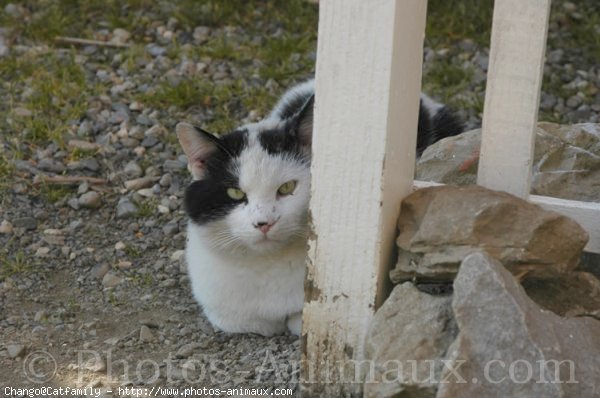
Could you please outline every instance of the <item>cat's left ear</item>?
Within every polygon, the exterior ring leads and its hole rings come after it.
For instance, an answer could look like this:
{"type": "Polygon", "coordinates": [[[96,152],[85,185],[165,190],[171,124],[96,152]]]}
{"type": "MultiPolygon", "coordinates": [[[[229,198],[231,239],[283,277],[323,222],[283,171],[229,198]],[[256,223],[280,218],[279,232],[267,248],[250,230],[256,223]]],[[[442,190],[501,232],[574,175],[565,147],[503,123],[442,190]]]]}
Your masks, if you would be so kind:
{"type": "Polygon", "coordinates": [[[218,149],[218,143],[219,139],[215,136],[201,129],[197,129],[189,123],[182,122],[177,124],[176,129],[176,133],[180,143],[188,159],[188,168],[193,176],[194,180],[200,180],[204,177],[206,166],[206,161],[210,155],[218,149]]]}
{"type": "Polygon", "coordinates": [[[305,102],[302,108],[295,117],[295,132],[300,142],[303,146],[311,147],[312,141],[313,124],[314,94],[305,102]]]}

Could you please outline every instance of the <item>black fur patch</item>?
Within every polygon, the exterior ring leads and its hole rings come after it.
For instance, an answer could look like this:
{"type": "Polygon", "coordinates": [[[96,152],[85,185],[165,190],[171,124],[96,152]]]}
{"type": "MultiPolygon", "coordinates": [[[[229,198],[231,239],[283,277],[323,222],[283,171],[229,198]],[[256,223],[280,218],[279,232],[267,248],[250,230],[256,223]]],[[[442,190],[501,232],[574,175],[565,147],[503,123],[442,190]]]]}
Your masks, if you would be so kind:
{"type": "Polygon", "coordinates": [[[299,159],[308,160],[307,158],[309,149],[302,145],[298,136],[294,130],[297,124],[294,120],[288,122],[280,128],[261,131],[258,136],[260,144],[270,155],[282,154],[299,159]]]}
{"type": "Polygon", "coordinates": [[[417,154],[419,157],[427,147],[444,138],[457,135],[463,132],[464,126],[459,117],[451,110],[445,106],[442,108],[431,118],[427,109],[424,108],[421,102],[419,116],[419,123],[417,141],[417,154]]]}
{"type": "Polygon", "coordinates": [[[184,201],[185,210],[192,221],[198,224],[203,224],[223,218],[234,208],[244,202],[231,199],[227,194],[227,188],[238,186],[238,176],[231,173],[231,165],[235,158],[239,156],[242,151],[247,145],[247,130],[236,130],[216,140],[218,149],[206,161],[206,172],[203,179],[192,182],[186,190],[184,201]]]}

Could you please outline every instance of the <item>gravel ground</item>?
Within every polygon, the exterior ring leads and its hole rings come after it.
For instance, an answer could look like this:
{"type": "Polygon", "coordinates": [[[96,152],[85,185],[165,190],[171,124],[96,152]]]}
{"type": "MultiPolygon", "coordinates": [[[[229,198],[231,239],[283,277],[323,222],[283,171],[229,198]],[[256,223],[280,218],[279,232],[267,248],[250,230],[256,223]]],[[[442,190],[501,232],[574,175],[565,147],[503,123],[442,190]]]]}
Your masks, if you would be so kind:
{"type": "MultiPolygon", "coordinates": [[[[185,2],[135,1],[100,12],[92,6],[66,13],[73,4],[63,1],[3,3],[0,33],[1,113],[0,166],[0,386],[27,387],[43,386],[112,388],[138,386],[146,387],[291,388],[297,391],[299,339],[288,335],[268,338],[252,335],[229,335],[214,330],[201,315],[191,295],[182,257],[185,240],[185,215],[182,208],[182,193],[189,179],[172,127],[179,121],[187,120],[218,132],[240,123],[261,118],[284,88],[311,75],[314,68],[317,6],[300,0],[274,6],[252,1],[250,8],[237,12],[235,2],[185,2]],[[65,44],[52,40],[58,35],[107,41],[119,47],[65,44]],[[77,178],[68,184],[57,184],[66,176],[77,178]]],[[[598,121],[600,113],[600,41],[600,17],[594,0],[556,3],[552,16],[544,90],[541,102],[541,119],[563,122],[598,121]]],[[[423,86],[427,92],[457,108],[471,128],[480,124],[488,56],[486,32],[460,30],[454,35],[439,27],[447,16],[435,14],[444,2],[431,0],[423,86]]],[[[470,13],[470,18],[486,18],[490,12],[479,3],[478,13],[470,13]]]]}

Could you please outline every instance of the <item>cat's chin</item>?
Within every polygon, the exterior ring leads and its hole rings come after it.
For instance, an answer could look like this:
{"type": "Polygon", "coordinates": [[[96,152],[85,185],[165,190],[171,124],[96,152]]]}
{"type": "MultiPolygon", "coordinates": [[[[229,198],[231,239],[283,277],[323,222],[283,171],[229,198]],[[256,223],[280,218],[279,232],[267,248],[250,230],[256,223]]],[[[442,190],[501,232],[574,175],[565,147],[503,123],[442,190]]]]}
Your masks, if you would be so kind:
{"type": "Polygon", "coordinates": [[[248,249],[255,253],[260,254],[267,254],[283,250],[288,246],[288,242],[282,241],[266,238],[258,238],[252,243],[247,245],[248,249]]]}

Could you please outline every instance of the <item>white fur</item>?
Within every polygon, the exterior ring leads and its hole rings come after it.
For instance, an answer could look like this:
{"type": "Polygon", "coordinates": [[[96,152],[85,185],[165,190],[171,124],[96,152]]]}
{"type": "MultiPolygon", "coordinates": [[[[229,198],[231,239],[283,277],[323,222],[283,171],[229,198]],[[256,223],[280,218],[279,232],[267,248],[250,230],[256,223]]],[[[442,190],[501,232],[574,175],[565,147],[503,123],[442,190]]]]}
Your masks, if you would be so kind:
{"type": "Polygon", "coordinates": [[[437,102],[425,94],[421,92],[421,99],[423,107],[428,111],[430,119],[431,118],[432,118],[445,106],[442,104],[437,102]]]}
{"type": "Polygon", "coordinates": [[[309,95],[314,94],[314,79],[311,79],[295,86],[286,92],[278,102],[266,120],[278,121],[281,117],[281,112],[285,109],[288,104],[294,100],[294,98],[299,96],[304,97],[311,96],[309,95]]]}
{"type": "Polygon", "coordinates": [[[277,121],[269,120],[245,127],[249,130],[249,146],[241,152],[235,166],[240,179],[239,188],[247,194],[248,204],[240,204],[223,219],[200,226],[190,222],[188,228],[188,242],[186,252],[189,274],[194,295],[212,324],[225,332],[253,332],[267,336],[284,332],[287,324],[293,333],[300,334],[301,314],[304,299],[303,282],[305,273],[307,213],[310,188],[309,164],[283,156],[269,155],[258,143],[257,130],[277,121]],[[292,195],[277,197],[277,190],[280,185],[291,180],[297,181],[297,185],[292,195]],[[253,224],[264,222],[275,223],[265,237],[253,224]]]}

